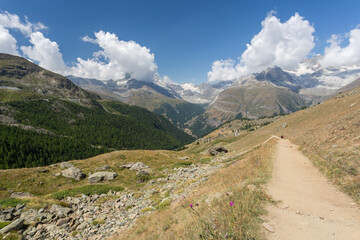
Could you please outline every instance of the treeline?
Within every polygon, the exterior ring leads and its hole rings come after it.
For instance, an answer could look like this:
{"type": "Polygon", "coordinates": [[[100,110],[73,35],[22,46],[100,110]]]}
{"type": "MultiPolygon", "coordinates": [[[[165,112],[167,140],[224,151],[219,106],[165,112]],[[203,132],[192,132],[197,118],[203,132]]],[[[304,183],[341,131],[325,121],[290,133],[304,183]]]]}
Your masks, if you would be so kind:
{"type": "Polygon", "coordinates": [[[174,149],[192,141],[194,139],[175,127],[164,117],[150,112],[144,109],[115,102],[108,102],[107,105],[116,110],[116,114],[107,112],[99,105],[91,109],[67,101],[55,99],[46,100],[16,101],[6,103],[6,108],[16,113],[11,114],[19,123],[49,130],[55,134],[55,136],[41,134],[2,126],[1,139],[0,168],[10,168],[48,165],[54,162],[91,157],[106,151],[124,149],[174,149]]]}
{"type": "Polygon", "coordinates": [[[83,141],[62,137],[41,134],[31,131],[24,130],[20,128],[0,125],[0,169],[43,166],[63,161],[74,159],[83,159],[106,152],[108,150],[104,148],[95,148],[83,141]]]}

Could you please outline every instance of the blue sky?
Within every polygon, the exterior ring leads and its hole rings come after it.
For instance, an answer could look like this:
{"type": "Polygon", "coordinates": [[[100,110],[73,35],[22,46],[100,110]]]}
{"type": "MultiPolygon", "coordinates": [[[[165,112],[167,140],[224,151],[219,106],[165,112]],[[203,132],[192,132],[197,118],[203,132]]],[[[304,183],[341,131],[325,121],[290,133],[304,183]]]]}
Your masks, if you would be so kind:
{"type": "MultiPolygon", "coordinates": [[[[19,16],[21,21],[25,22],[24,16],[28,16],[28,21],[32,23],[40,22],[48,28],[41,31],[45,37],[58,44],[63,60],[67,66],[73,66],[79,57],[85,60],[93,57],[93,53],[101,49],[99,45],[88,42],[84,42],[81,38],[85,36],[95,40],[94,32],[104,31],[114,34],[121,40],[126,41],[132,40],[150,50],[153,54],[158,73],[162,76],[167,75],[174,81],[179,83],[190,82],[200,83],[208,80],[208,72],[212,70],[213,63],[219,60],[232,59],[236,61],[247,48],[246,44],[251,42],[252,38],[262,30],[261,24],[271,11],[277,11],[273,15],[282,22],[285,22],[297,13],[313,27],[314,45],[307,55],[318,54],[323,54],[328,41],[334,33],[344,37],[344,41],[339,46],[344,47],[348,44],[346,34],[357,27],[360,22],[360,1],[297,1],[245,0],[183,1],[156,0],[130,1],[97,1],[83,0],[72,1],[64,0],[60,1],[28,0],[0,0],[0,10],[19,16]]],[[[8,30],[16,40],[18,46],[30,46],[29,38],[13,29],[8,30]]],[[[19,50],[20,55],[24,54],[19,50]]]]}

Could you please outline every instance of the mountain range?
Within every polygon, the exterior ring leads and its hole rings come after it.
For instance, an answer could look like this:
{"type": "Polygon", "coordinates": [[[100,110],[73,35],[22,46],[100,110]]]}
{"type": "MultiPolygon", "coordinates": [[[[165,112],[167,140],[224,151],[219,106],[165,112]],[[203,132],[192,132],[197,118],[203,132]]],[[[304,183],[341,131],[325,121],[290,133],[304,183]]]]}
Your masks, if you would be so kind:
{"type": "Polygon", "coordinates": [[[209,82],[198,84],[188,83],[180,84],[155,76],[153,82],[139,81],[128,76],[124,79],[103,81],[92,79],[86,79],[73,76],[66,76],[73,82],[83,88],[98,94],[105,99],[111,99],[142,107],[165,116],[175,125],[197,138],[226,121],[237,118],[255,118],[286,114],[296,111],[304,107],[317,104],[360,77],[360,67],[353,66],[333,67],[322,67],[320,63],[320,56],[316,56],[301,62],[298,69],[294,71],[286,71],[276,66],[268,68],[261,72],[241,77],[232,81],[209,82]]]}
{"type": "Polygon", "coordinates": [[[117,149],[173,149],[178,148],[195,139],[173,125],[163,116],[136,106],[130,106],[119,101],[103,100],[99,95],[87,91],[79,87],[63,76],[46,70],[27,60],[19,57],[0,53],[0,168],[30,167],[48,165],[56,162],[77,159],[86,158],[117,149]]]}
{"type": "Polygon", "coordinates": [[[18,88],[27,91],[20,91],[40,95],[48,95],[79,104],[84,107],[93,108],[105,100],[137,106],[162,115],[178,128],[195,137],[200,137],[226,121],[238,118],[248,118],[252,119],[287,114],[308,106],[318,104],[347,86],[351,88],[351,84],[360,77],[360,68],[355,66],[331,67],[322,67],[319,55],[301,62],[298,69],[294,71],[286,71],[276,66],[268,68],[261,72],[241,77],[232,81],[209,82],[198,84],[189,83],[179,84],[155,75],[153,81],[141,81],[131,78],[130,74],[126,75],[124,79],[109,80],[105,81],[94,79],[89,79],[73,76],[63,77],[45,70],[35,70],[39,67],[29,61],[19,61],[18,58],[7,55],[2,60],[7,62],[1,69],[1,84],[0,88],[14,91],[18,88]],[[60,81],[53,80],[62,78],[60,81]]]}

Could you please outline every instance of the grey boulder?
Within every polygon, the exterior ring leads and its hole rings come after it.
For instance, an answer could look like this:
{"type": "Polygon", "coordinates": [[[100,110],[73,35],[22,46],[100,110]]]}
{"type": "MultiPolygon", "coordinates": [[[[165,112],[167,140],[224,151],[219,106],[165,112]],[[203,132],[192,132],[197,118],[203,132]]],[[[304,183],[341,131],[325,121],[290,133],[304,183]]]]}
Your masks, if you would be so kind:
{"type": "Polygon", "coordinates": [[[62,176],[68,178],[72,178],[76,180],[79,180],[85,177],[85,175],[79,168],[73,167],[71,167],[62,171],[61,172],[62,176]]]}
{"type": "Polygon", "coordinates": [[[143,163],[142,162],[138,162],[134,164],[133,164],[130,169],[130,170],[134,171],[138,171],[146,169],[149,169],[149,167],[143,163]]]}
{"type": "Polygon", "coordinates": [[[13,198],[24,198],[29,197],[33,197],[35,196],[30,193],[26,192],[13,192],[10,197],[13,198]]]}
{"type": "Polygon", "coordinates": [[[114,172],[108,172],[104,171],[102,172],[98,172],[91,174],[88,178],[88,182],[93,183],[95,183],[101,181],[107,181],[112,180],[118,175],[114,172]]]}
{"type": "Polygon", "coordinates": [[[24,224],[24,219],[18,219],[16,220],[0,230],[0,234],[4,234],[14,230],[21,230],[23,228],[24,224]]]}
{"type": "Polygon", "coordinates": [[[95,169],[95,171],[102,171],[110,169],[110,166],[106,165],[105,165],[103,166],[102,166],[98,168],[95,169]]]}
{"type": "Polygon", "coordinates": [[[60,167],[63,168],[67,168],[76,167],[74,165],[68,162],[62,162],[61,164],[60,162],[60,167]]]}
{"type": "Polygon", "coordinates": [[[222,152],[226,153],[229,151],[223,147],[214,147],[209,149],[209,154],[214,156],[218,154],[218,153],[222,153],[222,152]]]}
{"type": "Polygon", "coordinates": [[[53,204],[50,210],[50,212],[55,214],[61,218],[62,217],[68,216],[69,214],[73,212],[73,210],[72,209],[67,207],[63,207],[59,205],[55,204],[53,204]]]}

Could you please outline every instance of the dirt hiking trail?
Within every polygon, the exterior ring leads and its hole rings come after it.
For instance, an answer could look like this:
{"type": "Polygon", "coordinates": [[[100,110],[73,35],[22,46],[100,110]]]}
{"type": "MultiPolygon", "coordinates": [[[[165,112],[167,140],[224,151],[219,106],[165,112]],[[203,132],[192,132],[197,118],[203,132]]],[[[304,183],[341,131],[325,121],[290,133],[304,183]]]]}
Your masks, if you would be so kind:
{"type": "Polygon", "coordinates": [[[313,240],[329,240],[333,239],[342,240],[360,240],[360,210],[353,200],[343,193],[339,192],[312,164],[302,153],[297,150],[297,146],[290,143],[290,141],[280,139],[277,147],[272,178],[268,185],[268,192],[275,201],[281,201],[275,206],[270,204],[267,208],[269,214],[265,218],[264,228],[265,228],[267,239],[290,240],[308,239],[313,240]]]}

